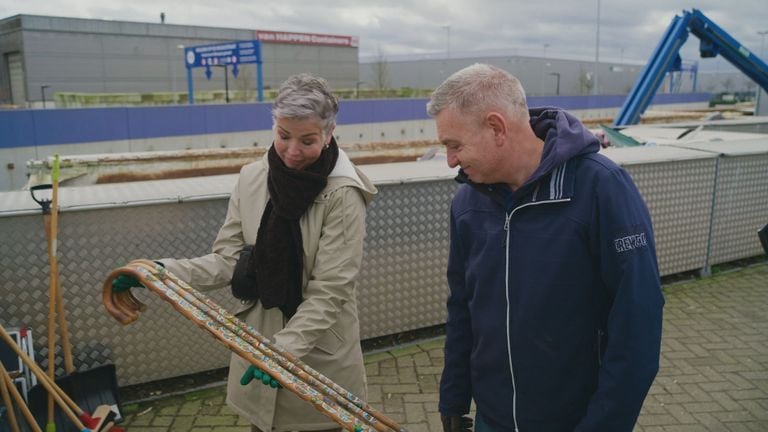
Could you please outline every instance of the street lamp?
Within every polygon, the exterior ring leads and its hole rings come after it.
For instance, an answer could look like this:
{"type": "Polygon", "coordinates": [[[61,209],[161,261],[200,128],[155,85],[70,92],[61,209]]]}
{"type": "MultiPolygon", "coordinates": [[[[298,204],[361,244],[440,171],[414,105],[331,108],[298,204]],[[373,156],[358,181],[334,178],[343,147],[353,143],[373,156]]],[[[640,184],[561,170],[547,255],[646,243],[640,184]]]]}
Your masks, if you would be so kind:
{"type": "Polygon", "coordinates": [[[228,79],[228,65],[226,64],[223,64],[219,65],[213,65],[219,67],[223,67],[225,72],[225,100],[228,105],[230,102],[229,94],[228,79]]]}
{"type": "Polygon", "coordinates": [[[597,14],[596,35],[595,58],[594,74],[593,87],[593,94],[596,95],[598,94],[598,79],[599,57],[600,29],[600,0],[597,0],[597,14]]]}
{"type": "Polygon", "coordinates": [[[446,45],[446,56],[449,60],[451,55],[450,52],[450,40],[451,26],[449,25],[444,25],[446,26],[441,26],[446,30],[447,34],[446,45]]]}
{"type": "Polygon", "coordinates": [[[560,85],[560,73],[558,72],[551,72],[553,73],[548,74],[556,77],[556,95],[558,95],[559,97],[560,85]]]}
{"type": "Polygon", "coordinates": [[[46,101],[45,90],[51,86],[48,85],[43,85],[39,88],[41,88],[42,101],[43,109],[47,108],[46,107],[46,101]]]}
{"type": "MultiPolygon", "coordinates": [[[[757,94],[755,104],[755,115],[759,115],[763,114],[760,112],[762,93],[763,95],[764,91],[759,85],[757,89],[757,94]]],[[[765,43],[765,37],[768,33],[768,30],[761,31],[757,31],[757,34],[761,36],[761,42],[760,55],[761,59],[765,59],[765,53],[764,49],[765,43]]]]}
{"type": "MultiPolygon", "coordinates": [[[[176,69],[175,52],[174,52],[171,59],[171,67],[172,65],[171,72],[172,83],[173,103],[178,105],[178,95],[176,91],[176,69]]],[[[185,45],[179,44],[175,48],[181,50],[182,54],[182,60],[184,61],[184,51],[185,45]]]]}
{"type": "Polygon", "coordinates": [[[760,55],[761,57],[765,57],[764,47],[765,45],[765,36],[768,35],[768,30],[763,30],[765,31],[757,31],[757,34],[761,36],[761,42],[760,55]]]}

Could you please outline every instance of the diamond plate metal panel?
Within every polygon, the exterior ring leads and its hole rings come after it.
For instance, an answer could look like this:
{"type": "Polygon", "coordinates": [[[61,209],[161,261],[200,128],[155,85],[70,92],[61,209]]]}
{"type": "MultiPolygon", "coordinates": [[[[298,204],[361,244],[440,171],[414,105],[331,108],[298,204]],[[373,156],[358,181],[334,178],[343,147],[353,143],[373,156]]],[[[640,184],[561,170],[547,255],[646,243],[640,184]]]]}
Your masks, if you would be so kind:
{"type": "Polygon", "coordinates": [[[385,186],[379,186],[379,194],[368,209],[367,234],[358,294],[362,338],[369,338],[444,323],[446,318],[445,303],[448,292],[446,276],[449,234],[449,210],[451,201],[457,185],[453,180],[385,186]]]}
{"type": "Polygon", "coordinates": [[[716,159],[698,159],[663,163],[637,164],[624,166],[633,178],[649,209],[653,222],[660,273],[665,275],[702,268],[706,265],[707,243],[712,206],[712,193],[714,189],[716,159]]]}
{"type": "MultiPolygon", "coordinates": [[[[101,303],[101,284],[110,270],[135,258],[190,257],[207,253],[226,212],[226,200],[191,203],[121,208],[90,211],[64,212],[60,215],[58,256],[61,282],[76,368],[84,370],[106,363],[116,363],[120,386],[149,381],[225,366],[228,352],[154,294],[142,295],[149,308],[136,323],[123,327],[105,312],[101,303]]],[[[1,219],[0,234],[4,247],[0,249],[0,266],[2,278],[0,289],[0,321],[7,326],[25,325],[34,328],[37,359],[45,368],[47,364],[48,265],[46,244],[41,216],[20,216],[1,219]]],[[[231,309],[233,301],[223,290],[211,294],[214,300],[231,309]]],[[[58,373],[63,373],[61,355],[57,352],[58,373]]]]}
{"type": "MultiPolygon", "coordinates": [[[[207,253],[226,212],[226,199],[206,201],[62,212],[60,219],[59,248],[59,268],[76,366],[83,370],[107,363],[116,363],[120,385],[128,385],[227,366],[228,352],[155,295],[142,295],[149,308],[138,321],[124,327],[116,323],[103,309],[100,296],[101,284],[110,270],[135,258],[192,257],[207,253]]],[[[452,180],[380,186],[380,194],[369,207],[368,233],[358,295],[360,299],[361,333],[365,339],[445,322],[446,276],[448,242],[448,209],[457,184],[452,180]]],[[[0,323],[10,326],[26,325],[36,330],[37,359],[45,367],[47,363],[47,322],[48,270],[46,246],[41,216],[21,215],[1,218],[0,236],[6,246],[0,250],[0,299],[0,323]]],[[[227,309],[233,309],[236,303],[225,289],[210,294],[213,299],[227,309]]],[[[61,354],[57,347],[57,373],[63,373],[61,354]]]]}
{"type": "Polygon", "coordinates": [[[709,263],[711,265],[763,254],[756,232],[768,222],[768,154],[734,157],[727,156],[719,158],[718,177],[713,218],[711,249],[709,263]]]}
{"type": "MultiPolygon", "coordinates": [[[[108,362],[116,363],[121,386],[145,382],[226,366],[229,352],[152,293],[143,296],[150,309],[136,322],[123,328],[107,315],[101,304],[100,286],[108,271],[134,258],[193,257],[207,253],[225,215],[227,200],[222,197],[205,201],[169,202],[138,207],[116,207],[62,212],[60,225],[59,254],[61,276],[77,367],[83,370],[108,362]]],[[[362,338],[370,338],[445,323],[445,301],[448,291],[445,275],[449,240],[449,206],[457,185],[452,179],[379,185],[380,193],[368,208],[367,235],[358,293],[362,338]]],[[[661,274],[665,275],[705,267],[714,186],[716,158],[626,164],[648,206],[654,223],[661,274]]],[[[46,366],[48,269],[45,238],[40,214],[0,217],[0,323],[7,326],[27,325],[35,329],[37,358],[46,366]]],[[[767,155],[721,159],[712,246],[712,263],[752,255],[753,229],[747,226],[768,214],[764,197],[768,187],[767,155]]],[[[224,307],[232,310],[236,304],[225,288],[209,295],[224,307]]]]}

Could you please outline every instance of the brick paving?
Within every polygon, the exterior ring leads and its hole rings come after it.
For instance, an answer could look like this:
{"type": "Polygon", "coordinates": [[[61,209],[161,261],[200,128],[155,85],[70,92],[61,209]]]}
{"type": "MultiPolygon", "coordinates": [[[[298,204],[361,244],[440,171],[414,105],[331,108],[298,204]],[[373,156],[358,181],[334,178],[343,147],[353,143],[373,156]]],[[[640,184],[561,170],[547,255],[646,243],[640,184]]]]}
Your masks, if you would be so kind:
{"type": "MultiPolygon", "coordinates": [[[[642,410],[635,432],[692,432],[697,431],[768,432],[768,263],[763,262],[705,278],[664,286],[666,305],[665,309],[661,368],[642,410]]],[[[437,409],[439,379],[443,364],[443,339],[439,338],[366,355],[366,367],[369,383],[369,403],[399,422],[411,432],[442,432],[437,409]]],[[[129,404],[124,407],[126,421],[121,425],[131,432],[191,431],[196,432],[248,432],[250,427],[224,405],[224,386],[214,387],[156,400],[129,404]]]]}

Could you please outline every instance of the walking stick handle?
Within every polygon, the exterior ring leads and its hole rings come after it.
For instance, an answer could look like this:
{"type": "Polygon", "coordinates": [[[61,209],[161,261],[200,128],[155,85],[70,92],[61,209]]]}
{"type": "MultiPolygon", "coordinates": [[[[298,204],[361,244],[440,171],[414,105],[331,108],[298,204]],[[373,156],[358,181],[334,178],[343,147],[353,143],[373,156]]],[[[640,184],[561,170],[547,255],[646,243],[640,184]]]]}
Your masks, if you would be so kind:
{"type": "Polygon", "coordinates": [[[114,293],[111,283],[120,274],[132,275],[147,289],[157,294],[188,319],[209,332],[232,351],[271,376],[284,388],[292,392],[351,432],[395,431],[406,432],[403,428],[381,414],[375,412],[366,404],[347,392],[343,391],[350,398],[341,397],[332,387],[340,388],[332,382],[323,383],[318,375],[308,373],[308,368],[299,361],[291,362],[275,351],[277,347],[264,339],[256,339],[257,332],[195,290],[163,268],[148,260],[137,260],[111,272],[103,284],[102,299],[106,310],[123,325],[137,320],[139,309],[132,305],[138,301],[127,291],[114,293]]]}

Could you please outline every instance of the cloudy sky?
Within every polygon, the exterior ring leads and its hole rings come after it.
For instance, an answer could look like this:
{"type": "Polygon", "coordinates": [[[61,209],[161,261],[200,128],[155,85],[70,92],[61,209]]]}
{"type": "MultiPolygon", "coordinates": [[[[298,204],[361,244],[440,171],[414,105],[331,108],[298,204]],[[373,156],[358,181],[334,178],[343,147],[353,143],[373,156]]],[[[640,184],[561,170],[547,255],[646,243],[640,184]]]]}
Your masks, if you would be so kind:
{"type": "MultiPolygon", "coordinates": [[[[768,2],[764,0],[700,0],[696,1],[664,0],[396,0],[282,0],[278,1],[232,0],[69,0],[64,3],[57,0],[0,0],[0,17],[29,14],[144,22],[159,22],[160,13],[164,11],[167,24],[174,24],[351,35],[360,37],[360,55],[363,59],[379,56],[438,56],[450,51],[453,57],[490,50],[512,54],[595,58],[598,6],[600,14],[600,60],[646,62],[675,13],[696,7],[752,51],[759,54],[762,36],[757,32],[768,30],[768,2]]],[[[683,50],[683,59],[698,60],[698,39],[691,35],[683,50]]],[[[703,69],[717,68],[728,63],[708,61],[701,64],[703,69]]]]}

